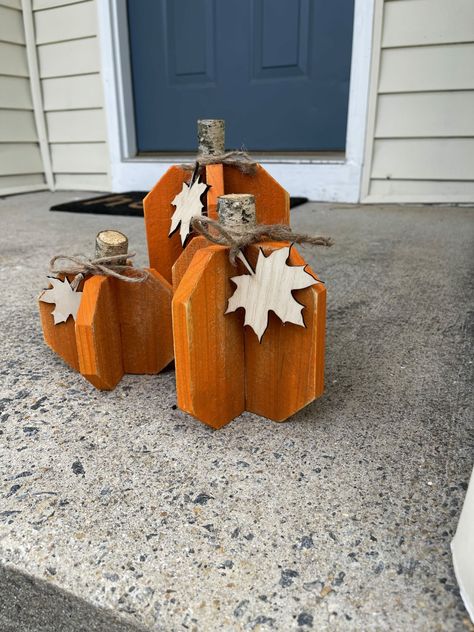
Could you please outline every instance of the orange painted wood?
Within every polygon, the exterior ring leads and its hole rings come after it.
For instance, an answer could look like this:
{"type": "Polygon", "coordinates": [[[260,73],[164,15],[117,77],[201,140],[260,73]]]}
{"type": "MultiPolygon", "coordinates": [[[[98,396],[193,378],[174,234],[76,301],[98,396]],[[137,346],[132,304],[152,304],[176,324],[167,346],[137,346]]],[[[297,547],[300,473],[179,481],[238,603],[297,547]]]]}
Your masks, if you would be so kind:
{"type": "Polygon", "coordinates": [[[257,223],[266,224],[284,224],[289,225],[290,221],[290,200],[288,192],[260,165],[257,165],[257,172],[253,175],[244,174],[235,167],[224,165],[224,186],[226,194],[233,193],[249,193],[255,196],[256,205],[257,223]]]}
{"type": "MultiPolygon", "coordinates": [[[[269,324],[260,344],[256,335],[250,327],[245,327],[246,404],[246,410],[276,421],[284,421],[322,394],[324,385],[324,352],[325,342],[326,290],[323,284],[316,284],[308,288],[293,291],[294,298],[305,306],[302,313],[306,328],[290,323],[283,324],[272,311],[269,315],[269,324]]],[[[252,266],[256,264],[259,247],[263,249],[265,255],[290,244],[281,242],[266,242],[260,244],[256,244],[246,249],[246,256],[252,266]]],[[[305,262],[294,246],[290,250],[289,265],[305,265],[305,262]]],[[[306,270],[317,279],[316,275],[307,267],[306,270]]]]}
{"type": "MultiPolygon", "coordinates": [[[[54,304],[38,301],[41,323],[44,339],[47,345],[58,355],[72,368],[77,371],[79,370],[79,362],[75,334],[75,322],[71,315],[66,322],[55,324],[52,314],[55,308],[54,304]]],[[[82,291],[83,283],[78,286],[78,291],[82,291]]],[[[71,275],[68,281],[72,281],[73,277],[71,275]]]]}
{"type": "Polygon", "coordinates": [[[72,316],[65,322],[55,325],[52,313],[55,308],[54,304],[39,302],[39,310],[44,339],[47,345],[69,365],[72,369],[79,370],[79,363],[75,335],[75,324],[72,316]]]}
{"type": "Polygon", "coordinates": [[[172,279],[173,291],[177,291],[176,290],[191,262],[196,252],[201,249],[209,246],[210,244],[204,236],[200,235],[191,240],[191,241],[179,257],[173,266],[172,271],[172,279]]]}
{"type": "Polygon", "coordinates": [[[179,407],[213,428],[220,428],[245,410],[244,377],[244,332],[241,314],[224,314],[232,289],[229,278],[236,273],[229,261],[227,248],[219,246],[210,246],[196,252],[175,293],[172,304],[177,394],[179,407]]]}
{"type": "Polygon", "coordinates": [[[205,166],[206,182],[208,184],[209,188],[206,195],[207,199],[207,216],[213,219],[218,219],[217,208],[217,200],[219,196],[224,195],[224,172],[222,164],[214,164],[205,166]]]}
{"type": "Polygon", "coordinates": [[[97,388],[103,390],[112,390],[124,375],[121,343],[120,324],[113,287],[110,281],[110,277],[100,276],[93,276],[84,283],[83,295],[76,319],[76,338],[79,362],[79,368],[82,375],[97,388]]]}
{"type": "MultiPolygon", "coordinates": [[[[236,168],[228,165],[217,164],[205,166],[205,180],[211,187],[207,193],[207,212],[209,217],[217,219],[217,196],[229,193],[252,193],[256,199],[257,222],[267,224],[281,223],[289,225],[290,219],[289,194],[264,168],[257,164],[257,173],[253,175],[244,174],[236,168]]],[[[162,177],[148,194],[143,201],[150,267],[157,270],[168,282],[172,283],[172,266],[183,251],[178,230],[170,237],[168,236],[175,207],[170,203],[182,189],[182,183],[190,181],[191,173],[178,166],[173,166],[162,177]]],[[[186,248],[192,240],[191,236],[185,244],[186,248]]]]}
{"type": "Polygon", "coordinates": [[[188,182],[191,176],[190,172],[184,170],[178,166],[172,166],[160,179],[144,199],[143,202],[150,267],[158,272],[171,284],[172,279],[171,272],[172,266],[183,250],[178,230],[169,238],[169,232],[171,224],[171,218],[176,208],[171,203],[174,198],[182,189],[183,182],[188,182]]]}
{"type": "MultiPolygon", "coordinates": [[[[139,283],[128,283],[110,277],[110,281],[115,300],[120,330],[122,360],[124,373],[139,374],[154,374],[159,372],[173,360],[173,348],[171,314],[172,287],[159,273],[153,270],[149,270],[149,278],[139,283]]],[[[110,318],[110,314],[99,312],[95,319],[103,317],[110,318]]]]}

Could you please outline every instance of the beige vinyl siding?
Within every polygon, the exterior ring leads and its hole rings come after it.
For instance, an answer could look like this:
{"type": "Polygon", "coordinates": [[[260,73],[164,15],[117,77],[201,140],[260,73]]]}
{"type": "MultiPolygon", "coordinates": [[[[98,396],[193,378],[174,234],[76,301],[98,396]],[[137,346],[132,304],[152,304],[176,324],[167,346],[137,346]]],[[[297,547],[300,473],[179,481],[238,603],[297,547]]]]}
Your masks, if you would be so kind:
{"type": "Polygon", "coordinates": [[[363,179],[362,198],[374,202],[473,202],[474,196],[474,0],[377,0],[366,157],[363,179]]]}
{"type": "Polygon", "coordinates": [[[21,3],[8,0],[0,0],[0,195],[31,190],[37,188],[46,188],[33,108],[21,7],[21,3]]]}
{"type": "Polygon", "coordinates": [[[108,167],[109,161],[108,157],[103,95],[100,71],[100,54],[97,33],[97,9],[95,0],[76,1],[56,0],[33,0],[34,19],[44,106],[56,189],[80,189],[105,190],[109,189],[108,167]]]}

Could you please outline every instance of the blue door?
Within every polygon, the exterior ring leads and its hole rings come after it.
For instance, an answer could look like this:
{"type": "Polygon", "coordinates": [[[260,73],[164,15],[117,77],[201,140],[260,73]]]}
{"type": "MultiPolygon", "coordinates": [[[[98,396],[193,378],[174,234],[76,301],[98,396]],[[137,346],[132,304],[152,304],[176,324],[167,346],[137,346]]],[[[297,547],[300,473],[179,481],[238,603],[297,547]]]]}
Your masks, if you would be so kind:
{"type": "Polygon", "coordinates": [[[252,151],[308,151],[345,150],[354,0],[128,0],[128,14],[138,152],[181,151],[196,151],[196,119],[201,118],[222,118],[226,120],[226,147],[232,148],[244,147],[252,151]]]}

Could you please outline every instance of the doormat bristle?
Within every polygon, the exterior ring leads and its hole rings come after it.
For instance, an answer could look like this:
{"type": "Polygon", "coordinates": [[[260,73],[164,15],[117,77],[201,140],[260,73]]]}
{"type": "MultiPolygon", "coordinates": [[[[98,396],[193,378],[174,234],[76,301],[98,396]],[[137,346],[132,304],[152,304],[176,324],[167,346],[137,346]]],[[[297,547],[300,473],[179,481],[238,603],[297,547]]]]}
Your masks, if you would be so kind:
{"type": "MultiPolygon", "coordinates": [[[[143,199],[148,192],[142,191],[131,191],[129,192],[114,194],[107,194],[92,198],[76,200],[69,202],[52,206],[50,211],[112,215],[132,216],[143,217],[143,199]]],[[[308,202],[308,199],[303,197],[290,197],[290,209],[308,202]]]]}

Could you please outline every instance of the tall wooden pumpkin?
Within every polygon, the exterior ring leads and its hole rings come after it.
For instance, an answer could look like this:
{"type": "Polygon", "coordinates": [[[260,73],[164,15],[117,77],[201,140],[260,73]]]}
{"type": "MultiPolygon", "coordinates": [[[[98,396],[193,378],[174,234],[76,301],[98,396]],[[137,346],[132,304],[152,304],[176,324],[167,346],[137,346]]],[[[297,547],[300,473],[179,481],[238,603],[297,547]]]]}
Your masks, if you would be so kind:
{"type": "MultiPolygon", "coordinates": [[[[70,285],[72,278],[51,279],[50,288],[40,295],[39,306],[41,321],[45,342],[72,368],[79,372],[98,389],[109,390],[114,388],[125,373],[140,374],[157,374],[173,360],[171,316],[172,287],[156,270],[150,269],[145,280],[138,282],[128,282],[108,276],[100,275],[87,276],[74,291],[70,285]],[[64,297],[68,308],[62,308],[64,297]]],[[[123,254],[125,264],[128,244],[127,238],[117,231],[103,231],[97,236],[96,257],[105,257],[123,254]]],[[[133,269],[124,274],[133,275],[133,269]]]]}
{"type": "MultiPolygon", "coordinates": [[[[238,167],[219,163],[207,165],[203,168],[201,176],[208,189],[202,194],[203,212],[213,219],[217,217],[217,198],[227,193],[249,193],[254,195],[256,203],[256,215],[258,223],[267,224],[289,224],[289,194],[283,188],[264,168],[257,164],[253,174],[243,173],[238,167]]],[[[172,266],[191,241],[192,235],[183,241],[181,231],[170,232],[176,207],[173,202],[187,187],[191,179],[191,173],[178,165],[174,165],[166,172],[144,199],[144,210],[150,267],[158,271],[167,281],[172,282],[172,266]]],[[[224,127],[224,120],[198,120],[199,156],[219,156],[225,152],[224,127]]]]}
{"type": "MultiPolygon", "coordinates": [[[[182,277],[173,297],[172,308],[178,406],[214,429],[221,427],[246,410],[276,421],[284,421],[323,393],[326,301],[326,289],[292,245],[282,242],[264,242],[247,247],[245,254],[245,266],[240,262],[237,269],[229,262],[229,247],[206,245],[197,251],[182,277]],[[236,299],[237,290],[243,289],[247,303],[244,316],[236,299]],[[285,287],[288,291],[279,311],[273,300],[285,287]],[[288,322],[284,323],[273,311],[265,311],[265,300],[288,322]],[[295,280],[293,287],[301,288],[292,291],[291,279],[295,280]],[[244,322],[253,323],[253,327],[244,326],[244,322]],[[278,265],[271,265],[273,257],[278,265]],[[247,279],[241,280],[248,271],[247,279]]],[[[220,222],[236,221],[244,206],[251,207],[255,223],[256,215],[252,196],[232,195],[219,197],[220,222]]]]}

